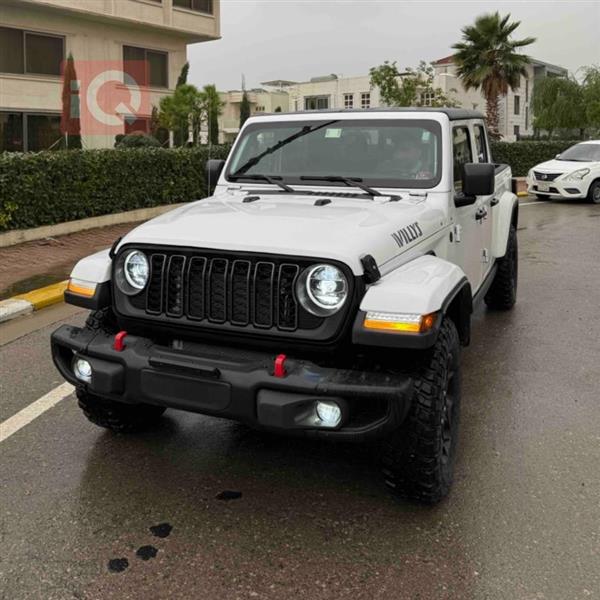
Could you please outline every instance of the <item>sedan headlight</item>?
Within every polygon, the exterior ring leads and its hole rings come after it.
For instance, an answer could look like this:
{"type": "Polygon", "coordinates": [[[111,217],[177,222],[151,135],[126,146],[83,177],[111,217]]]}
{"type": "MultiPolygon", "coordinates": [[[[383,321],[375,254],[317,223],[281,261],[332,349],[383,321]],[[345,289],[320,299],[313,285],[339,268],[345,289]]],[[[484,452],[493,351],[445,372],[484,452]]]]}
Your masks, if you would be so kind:
{"type": "Polygon", "coordinates": [[[149,278],[149,263],[145,254],[138,250],[133,250],[122,255],[118,262],[116,270],[116,282],[120,290],[127,295],[133,295],[138,293],[145,288],[149,278]]]}
{"type": "Polygon", "coordinates": [[[336,266],[325,264],[319,264],[308,268],[302,273],[297,282],[297,295],[303,307],[308,311],[317,316],[328,316],[337,312],[344,304],[348,295],[348,282],[343,272],[336,266]]]}
{"type": "Polygon", "coordinates": [[[590,169],[588,168],[583,168],[573,172],[566,176],[565,180],[575,180],[580,181],[590,173],[590,169]]]}

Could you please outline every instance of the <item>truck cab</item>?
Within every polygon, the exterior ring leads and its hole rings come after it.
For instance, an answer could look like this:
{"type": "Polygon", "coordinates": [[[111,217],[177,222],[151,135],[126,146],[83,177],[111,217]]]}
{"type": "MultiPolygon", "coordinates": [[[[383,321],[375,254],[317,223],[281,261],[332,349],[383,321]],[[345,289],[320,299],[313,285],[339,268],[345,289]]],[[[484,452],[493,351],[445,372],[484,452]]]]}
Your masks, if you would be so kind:
{"type": "Polygon", "coordinates": [[[61,374],[75,385],[84,414],[97,425],[120,431],[135,430],[157,419],[168,407],[239,420],[253,427],[284,433],[352,441],[381,440],[382,470],[386,484],[397,495],[432,504],[446,495],[451,485],[460,411],[460,347],[469,344],[472,308],[482,300],[492,309],[510,310],[516,301],[518,203],[511,189],[511,168],[493,163],[484,121],[479,113],[457,109],[388,109],[361,111],[331,111],[255,116],[246,121],[226,161],[209,161],[206,168],[207,197],[171,211],[134,229],[110,249],[82,260],[73,270],[65,300],[92,310],[86,328],[62,326],[52,336],[53,359],[61,374]]]}

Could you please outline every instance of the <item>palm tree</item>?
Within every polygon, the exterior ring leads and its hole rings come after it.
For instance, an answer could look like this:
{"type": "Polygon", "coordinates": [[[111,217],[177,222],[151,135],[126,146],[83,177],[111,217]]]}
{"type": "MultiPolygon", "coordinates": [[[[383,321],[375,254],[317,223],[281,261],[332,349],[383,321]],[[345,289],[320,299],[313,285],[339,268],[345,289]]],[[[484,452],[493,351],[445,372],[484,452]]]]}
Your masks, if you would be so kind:
{"type": "Polygon", "coordinates": [[[520,25],[519,21],[509,22],[511,14],[501,17],[499,12],[478,16],[474,24],[462,28],[462,41],[452,46],[455,51],[454,60],[458,67],[458,75],[466,90],[481,88],[486,101],[486,110],[489,130],[492,137],[499,138],[498,123],[498,104],[500,96],[507,94],[509,89],[514,90],[519,87],[521,74],[526,76],[526,65],[531,62],[530,57],[519,53],[518,49],[532,44],[536,38],[530,37],[519,40],[512,39],[511,35],[520,25]]]}

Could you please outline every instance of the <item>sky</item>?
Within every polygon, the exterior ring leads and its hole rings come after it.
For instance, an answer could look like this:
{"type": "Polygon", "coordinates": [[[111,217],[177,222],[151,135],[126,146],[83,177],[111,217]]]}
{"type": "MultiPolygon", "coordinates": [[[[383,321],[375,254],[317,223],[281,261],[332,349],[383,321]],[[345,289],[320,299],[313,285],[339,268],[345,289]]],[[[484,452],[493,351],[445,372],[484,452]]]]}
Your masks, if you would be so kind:
{"type": "Polygon", "coordinates": [[[214,82],[219,90],[239,89],[244,74],[247,88],[258,87],[262,81],[281,79],[303,82],[315,76],[330,74],[353,76],[368,74],[369,68],[388,60],[398,62],[399,67],[416,66],[420,60],[430,61],[452,54],[451,45],[460,39],[461,28],[480,14],[497,10],[502,14],[509,13],[522,23],[515,33],[516,37],[537,37],[526,53],[540,60],[566,67],[575,74],[582,65],[600,64],[600,0],[576,1],[488,1],[318,0],[221,0],[221,39],[188,46],[188,58],[191,64],[189,82],[199,86],[214,82]]]}

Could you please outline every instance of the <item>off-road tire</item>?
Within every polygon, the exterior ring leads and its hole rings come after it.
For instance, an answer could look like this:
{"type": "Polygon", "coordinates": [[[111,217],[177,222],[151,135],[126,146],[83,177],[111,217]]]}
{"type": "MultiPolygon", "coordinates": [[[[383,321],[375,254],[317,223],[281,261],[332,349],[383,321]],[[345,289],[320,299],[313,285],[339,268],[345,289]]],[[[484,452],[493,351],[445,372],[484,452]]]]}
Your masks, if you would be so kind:
{"type": "Polygon", "coordinates": [[[489,289],[484,298],[486,305],[490,308],[498,310],[508,310],[512,308],[516,302],[518,278],[518,248],[516,228],[511,224],[505,256],[498,260],[496,273],[493,281],[489,289]]]}
{"type": "Polygon", "coordinates": [[[600,204],[600,179],[592,183],[589,189],[588,194],[588,200],[592,203],[596,204],[600,204]]]}
{"type": "Polygon", "coordinates": [[[129,433],[141,431],[147,429],[156,423],[166,409],[162,407],[145,404],[129,404],[117,402],[90,394],[86,390],[79,388],[76,392],[79,406],[88,420],[98,426],[120,433],[129,433]]]}
{"type": "Polygon", "coordinates": [[[460,374],[459,365],[460,343],[458,333],[454,324],[450,319],[444,319],[435,345],[423,355],[412,374],[414,391],[411,408],[403,424],[383,442],[382,467],[385,482],[395,496],[424,504],[436,504],[448,494],[453,480],[454,465],[460,409],[460,374]]]}

